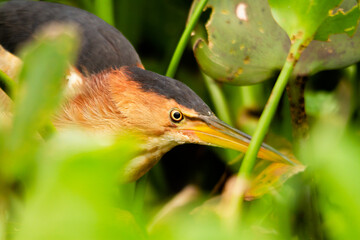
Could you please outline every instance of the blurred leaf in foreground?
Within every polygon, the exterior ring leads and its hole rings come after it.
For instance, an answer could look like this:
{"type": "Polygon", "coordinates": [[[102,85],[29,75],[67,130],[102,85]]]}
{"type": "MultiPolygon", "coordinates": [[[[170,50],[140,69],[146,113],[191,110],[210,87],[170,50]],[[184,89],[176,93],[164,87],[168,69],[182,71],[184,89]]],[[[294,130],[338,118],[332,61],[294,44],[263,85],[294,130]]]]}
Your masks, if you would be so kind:
{"type": "Polygon", "coordinates": [[[50,25],[40,33],[37,41],[25,47],[21,54],[23,61],[23,67],[19,76],[20,87],[18,97],[15,102],[14,124],[13,129],[14,141],[17,139],[26,139],[33,135],[45,122],[50,120],[52,115],[59,104],[62,96],[62,87],[64,84],[64,77],[65,73],[68,68],[70,63],[74,61],[77,50],[78,42],[76,31],[73,27],[62,25],[50,25]]]}
{"type": "MultiPolygon", "coordinates": [[[[305,170],[305,166],[299,162],[295,160],[293,160],[297,165],[292,165],[281,163],[271,163],[262,170],[256,174],[254,179],[250,182],[250,187],[245,193],[244,199],[251,200],[255,198],[259,198],[265,194],[276,190],[280,187],[291,177],[296,174],[305,170]]],[[[264,164],[264,161],[260,161],[258,165],[255,167],[254,171],[256,172],[259,165],[264,164]]]]}
{"type": "Polygon", "coordinates": [[[135,155],[137,143],[128,137],[119,138],[116,142],[104,136],[91,136],[74,130],[70,132],[62,132],[43,147],[38,157],[39,168],[35,183],[27,195],[26,209],[22,213],[22,224],[15,238],[16,240],[27,239],[50,239],[54,240],[59,239],[77,240],[84,239],[143,239],[142,232],[129,212],[115,209],[123,201],[121,196],[126,193],[119,193],[117,188],[120,168],[135,155]]]}
{"type": "Polygon", "coordinates": [[[354,132],[349,131],[347,132],[337,124],[330,123],[324,119],[316,125],[309,141],[305,146],[300,149],[303,158],[309,166],[309,171],[318,187],[319,200],[318,204],[322,213],[324,227],[329,239],[360,239],[360,189],[359,185],[360,179],[360,148],[359,150],[360,140],[359,135],[354,132]]]}
{"type": "Polygon", "coordinates": [[[16,95],[14,115],[12,127],[5,145],[5,155],[2,159],[8,159],[2,167],[3,171],[7,171],[7,175],[11,175],[27,167],[25,163],[30,152],[35,150],[33,145],[36,133],[45,123],[49,121],[56,108],[59,104],[62,97],[62,88],[64,76],[70,62],[74,60],[78,42],[76,31],[72,27],[61,25],[51,25],[38,34],[38,39],[34,42],[26,46],[21,54],[23,62],[23,66],[19,75],[19,81],[20,85],[16,95]]]}
{"type": "Polygon", "coordinates": [[[194,209],[192,205],[181,206],[181,211],[177,211],[167,215],[152,228],[150,234],[150,239],[154,239],[159,240],[164,239],[227,239],[231,240],[236,239],[275,239],[291,239],[290,227],[291,223],[291,209],[294,203],[294,194],[287,188],[282,188],[281,192],[275,196],[270,195],[255,201],[245,203],[242,211],[233,213],[241,217],[241,221],[234,223],[228,221],[229,213],[231,202],[232,191],[236,181],[236,177],[232,177],[227,182],[221,195],[210,199],[194,209]]]}

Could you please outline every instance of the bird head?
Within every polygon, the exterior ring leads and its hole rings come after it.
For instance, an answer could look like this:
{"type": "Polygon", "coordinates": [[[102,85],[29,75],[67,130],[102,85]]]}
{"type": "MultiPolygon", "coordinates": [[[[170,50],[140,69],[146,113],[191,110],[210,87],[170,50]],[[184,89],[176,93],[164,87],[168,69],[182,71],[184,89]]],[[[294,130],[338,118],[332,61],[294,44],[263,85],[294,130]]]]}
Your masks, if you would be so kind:
{"type": "MultiPolygon", "coordinates": [[[[174,79],[160,75],[156,73],[136,67],[122,67],[119,71],[115,71],[108,76],[111,99],[120,113],[122,119],[120,128],[143,134],[141,135],[146,137],[146,145],[144,153],[129,164],[129,170],[125,174],[130,176],[130,179],[136,179],[153,166],[162,155],[176,145],[187,143],[192,143],[215,146],[233,149],[243,152],[247,150],[251,137],[221,121],[216,116],[201,98],[197,94],[184,84],[174,79]]],[[[291,160],[266,144],[263,144],[258,154],[258,157],[266,160],[275,161],[291,162],[291,160]]]]}

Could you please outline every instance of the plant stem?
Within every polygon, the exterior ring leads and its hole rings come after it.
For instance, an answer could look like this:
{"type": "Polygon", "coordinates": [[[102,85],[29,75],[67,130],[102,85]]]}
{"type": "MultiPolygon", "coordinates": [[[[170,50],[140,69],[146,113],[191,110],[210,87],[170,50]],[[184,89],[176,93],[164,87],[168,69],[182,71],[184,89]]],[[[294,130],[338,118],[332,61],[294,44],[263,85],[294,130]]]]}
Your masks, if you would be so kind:
{"type": "Polygon", "coordinates": [[[173,55],[166,73],[166,76],[170,77],[174,77],[182,55],[189,40],[191,35],[191,33],[199,19],[202,12],[208,1],[209,0],[200,0],[200,1],[195,8],[195,9],[179,41],[175,51],[173,55]]]}
{"type": "Polygon", "coordinates": [[[92,13],[94,13],[94,6],[91,1],[87,0],[80,0],[80,3],[82,7],[83,8],[88,11],[92,13]]]}
{"type": "Polygon", "coordinates": [[[260,105],[262,105],[264,101],[263,90],[263,85],[259,84],[258,85],[242,86],[239,89],[239,93],[241,97],[242,104],[245,108],[249,108],[260,107],[260,105]]]}
{"type": "Polygon", "coordinates": [[[253,134],[256,128],[260,116],[265,104],[264,89],[264,84],[258,84],[256,85],[246,86],[242,86],[238,88],[238,93],[240,97],[240,114],[238,118],[239,124],[241,126],[242,130],[251,135],[253,134]]]}
{"type": "Polygon", "coordinates": [[[215,80],[202,72],[202,75],[205,81],[206,87],[207,87],[210,94],[210,96],[214,105],[216,112],[220,119],[232,126],[234,125],[230,116],[229,108],[224,95],[218,84],[214,81],[215,80]]]}
{"type": "Polygon", "coordinates": [[[148,177],[148,173],[147,173],[136,182],[135,192],[134,197],[133,212],[135,216],[141,216],[144,203],[144,200],[146,188],[148,177]]]}
{"type": "Polygon", "coordinates": [[[296,141],[303,139],[307,139],[308,135],[309,126],[307,120],[307,116],[305,110],[305,101],[304,97],[305,87],[308,77],[306,76],[297,76],[291,79],[286,87],[290,108],[291,117],[292,121],[293,137],[296,141]]]}
{"type": "Polygon", "coordinates": [[[299,51],[300,47],[304,41],[302,39],[297,41],[291,46],[290,51],[288,57],[278,78],[276,82],[263,112],[259,120],[259,122],[244,158],[243,163],[240,168],[238,175],[243,178],[248,178],[255,164],[257,154],[260,148],[266,134],[268,130],[272,119],[274,115],[284,90],[290,77],[294,67],[300,55],[299,51]]]}
{"type": "Polygon", "coordinates": [[[360,106],[359,103],[358,95],[359,91],[359,84],[357,80],[358,71],[356,63],[344,69],[343,72],[344,77],[351,85],[352,92],[351,103],[351,115],[354,121],[355,119],[356,121],[357,113],[357,109],[360,109],[359,106],[360,106]]]}
{"type": "MultiPolygon", "coordinates": [[[[222,120],[232,126],[234,126],[234,124],[230,115],[229,108],[229,107],[222,90],[221,89],[214,79],[205,74],[206,73],[201,72],[205,82],[206,87],[207,87],[210,94],[211,99],[214,105],[216,114],[222,120]]],[[[236,159],[237,159],[239,155],[237,151],[229,149],[218,149],[225,154],[225,158],[228,163],[233,162],[235,158],[236,159]]]]}
{"type": "Polygon", "coordinates": [[[95,8],[94,11],[98,17],[102,18],[105,21],[111,25],[114,26],[113,1],[114,0],[95,0],[94,3],[95,8]]]}
{"type": "MultiPolygon", "coordinates": [[[[234,192],[230,200],[229,204],[229,208],[231,212],[239,212],[242,207],[244,192],[239,192],[239,189],[242,189],[244,184],[247,185],[247,181],[254,166],[256,160],[257,154],[260,148],[264,138],[269,128],[272,119],[274,115],[282,95],[296,63],[299,58],[301,53],[300,49],[303,48],[304,39],[298,39],[291,47],[287,59],[277,80],[274,86],[271,94],[269,98],[262,114],[259,120],[259,122],[248,148],[247,152],[246,152],[241,166],[238,173],[238,177],[234,186],[233,191],[234,192]]],[[[233,222],[237,220],[237,215],[233,215],[231,219],[233,222]]]]}

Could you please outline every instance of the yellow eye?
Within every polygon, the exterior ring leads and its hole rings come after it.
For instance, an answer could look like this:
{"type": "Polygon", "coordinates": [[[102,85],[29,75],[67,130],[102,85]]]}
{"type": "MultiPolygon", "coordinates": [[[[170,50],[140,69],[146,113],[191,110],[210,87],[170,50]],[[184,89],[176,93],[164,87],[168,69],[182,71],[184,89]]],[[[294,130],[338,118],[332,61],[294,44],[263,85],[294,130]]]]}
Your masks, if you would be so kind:
{"type": "Polygon", "coordinates": [[[182,118],[184,118],[182,113],[178,110],[177,109],[173,109],[170,113],[170,117],[173,122],[178,123],[184,119],[182,118]]]}

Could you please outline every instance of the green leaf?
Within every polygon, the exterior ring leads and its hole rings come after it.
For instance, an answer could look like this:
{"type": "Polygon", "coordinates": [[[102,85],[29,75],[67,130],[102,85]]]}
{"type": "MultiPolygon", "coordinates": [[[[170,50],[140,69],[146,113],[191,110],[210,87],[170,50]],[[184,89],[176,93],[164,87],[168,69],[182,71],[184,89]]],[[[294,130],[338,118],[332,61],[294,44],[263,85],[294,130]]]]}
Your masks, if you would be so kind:
{"type": "Polygon", "coordinates": [[[334,14],[331,13],[324,21],[317,31],[314,39],[318,40],[325,41],[329,40],[329,35],[335,34],[346,33],[351,38],[355,33],[359,22],[360,16],[360,6],[356,5],[349,11],[345,13],[341,8],[334,14]]]}
{"type": "MultiPolygon", "coordinates": [[[[313,37],[319,26],[327,16],[329,10],[333,8],[342,1],[338,0],[303,0],[299,1],[279,0],[269,0],[272,13],[275,19],[278,23],[287,33],[291,41],[291,45],[287,59],[272,90],[271,95],[259,120],[259,123],[254,133],[248,149],[244,157],[243,162],[239,171],[239,177],[249,177],[256,160],[256,155],[260,148],[262,142],[273,118],[283,92],[288,81],[302,53],[313,39],[313,37]]],[[[270,172],[265,174],[265,176],[271,175],[272,169],[270,172]]],[[[270,181],[265,177],[266,182],[270,181]]]]}
{"type": "MultiPolygon", "coordinates": [[[[245,193],[244,199],[248,200],[252,200],[256,198],[262,197],[263,195],[281,187],[289,178],[296,174],[305,170],[305,166],[300,163],[301,162],[296,161],[296,165],[292,165],[281,163],[271,163],[258,173],[255,178],[251,181],[249,189],[245,193]]],[[[262,161],[257,165],[262,165],[266,162],[262,161]]],[[[256,166],[254,170],[256,171],[258,166],[256,166]]]]}
{"type": "Polygon", "coordinates": [[[328,42],[314,40],[310,44],[302,54],[294,70],[295,74],[300,75],[312,75],[321,71],[326,70],[337,69],[341,68],[346,67],[359,61],[360,59],[360,31],[357,31],[353,37],[351,38],[345,34],[337,34],[330,36],[330,41],[328,42]]]}
{"type": "Polygon", "coordinates": [[[118,185],[119,171],[124,164],[136,155],[137,147],[137,141],[127,136],[115,141],[108,136],[99,135],[90,137],[88,133],[73,130],[69,131],[65,130],[43,145],[38,156],[38,169],[35,183],[29,183],[25,207],[21,213],[21,225],[15,235],[15,240],[32,239],[50,239],[54,240],[61,239],[75,240],[86,239],[142,239],[142,231],[138,228],[132,215],[127,211],[118,208],[126,197],[133,197],[125,192],[118,192],[118,185]]]}
{"type": "Polygon", "coordinates": [[[330,11],[342,2],[342,0],[269,0],[270,7],[273,15],[278,24],[285,30],[292,41],[300,38],[305,39],[311,39],[316,32],[319,27],[327,17],[330,11]]]}
{"type": "Polygon", "coordinates": [[[18,97],[15,104],[13,135],[13,139],[25,139],[34,134],[42,125],[45,121],[49,120],[56,107],[60,102],[62,95],[62,87],[64,83],[65,72],[68,68],[68,61],[72,61],[76,52],[77,47],[77,36],[73,30],[68,28],[53,30],[57,32],[44,32],[40,39],[26,47],[21,55],[23,60],[23,67],[19,75],[20,88],[18,93],[18,97]]]}
{"type": "Polygon", "coordinates": [[[46,122],[50,121],[52,114],[54,113],[62,98],[62,86],[64,83],[65,72],[69,66],[69,62],[73,61],[77,50],[78,40],[75,29],[61,25],[53,25],[39,34],[37,40],[24,48],[21,54],[23,62],[23,66],[19,75],[19,88],[16,95],[12,128],[5,146],[6,148],[5,158],[14,158],[6,163],[10,164],[5,170],[10,172],[16,168],[20,167],[22,159],[28,157],[30,149],[35,150],[31,146],[34,142],[35,136],[37,132],[46,122]]]}
{"type": "Polygon", "coordinates": [[[94,8],[97,16],[101,18],[109,24],[113,26],[114,26],[114,16],[113,1],[111,0],[95,0],[94,3],[94,8]]]}
{"type": "MultiPolygon", "coordinates": [[[[202,71],[216,80],[238,85],[247,85],[262,82],[277,74],[282,68],[290,48],[291,41],[284,30],[278,25],[272,16],[268,1],[264,0],[226,0],[218,1],[210,0],[208,6],[212,11],[210,18],[205,27],[198,24],[192,37],[194,54],[202,71]],[[244,13],[247,17],[247,21],[239,19],[237,11],[242,3],[244,13]]],[[[347,66],[360,60],[360,31],[356,31],[355,35],[351,38],[346,34],[339,34],[331,35],[328,42],[313,40],[303,52],[294,69],[295,75],[311,75],[323,70],[334,69],[347,66]]],[[[349,11],[356,5],[356,1],[350,0],[346,0],[339,6],[345,11],[349,11]]],[[[322,11],[325,22],[330,11],[322,11]]],[[[319,18],[315,16],[318,22],[319,18]]]]}
{"type": "Polygon", "coordinates": [[[276,23],[272,17],[267,0],[221,0],[223,1],[210,0],[207,7],[212,9],[212,13],[210,18],[206,25],[206,34],[204,28],[198,27],[195,31],[195,35],[193,35],[194,53],[198,63],[203,71],[211,77],[217,80],[234,84],[245,85],[254,84],[266,80],[275,74],[281,68],[285,61],[289,47],[289,42],[285,33],[276,23]]]}
{"type": "Polygon", "coordinates": [[[330,239],[360,239],[360,229],[357,227],[360,223],[359,213],[360,215],[360,184],[360,175],[358,174],[360,170],[360,160],[359,137],[355,129],[351,129],[345,130],[350,126],[343,126],[333,121],[329,121],[329,118],[323,118],[314,125],[308,141],[299,147],[299,151],[306,162],[309,166],[308,170],[311,178],[316,184],[318,205],[320,209],[322,217],[321,223],[330,239]]]}

